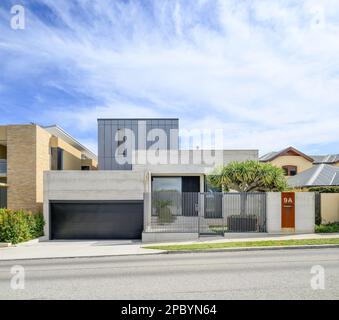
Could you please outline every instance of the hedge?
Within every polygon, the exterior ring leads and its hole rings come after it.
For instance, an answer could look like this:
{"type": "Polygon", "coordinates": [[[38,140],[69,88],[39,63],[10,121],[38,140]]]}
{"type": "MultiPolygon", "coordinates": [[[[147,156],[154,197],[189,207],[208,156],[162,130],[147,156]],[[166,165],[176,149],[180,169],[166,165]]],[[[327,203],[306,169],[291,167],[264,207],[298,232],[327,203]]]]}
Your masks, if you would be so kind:
{"type": "Polygon", "coordinates": [[[10,243],[15,244],[37,238],[44,235],[43,230],[44,226],[44,222],[43,215],[40,213],[34,214],[30,212],[21,210],[22,211],[13,211],[6,209],[0,209],[0,242],[6,242],[10,243]]]}
{"type": "Polygon", "coordinates": [[[328,193],[339,193],[339,186],[325,186],[321,187],[312,187],[308,188],[308,191],[311,192],[328,193]]]}

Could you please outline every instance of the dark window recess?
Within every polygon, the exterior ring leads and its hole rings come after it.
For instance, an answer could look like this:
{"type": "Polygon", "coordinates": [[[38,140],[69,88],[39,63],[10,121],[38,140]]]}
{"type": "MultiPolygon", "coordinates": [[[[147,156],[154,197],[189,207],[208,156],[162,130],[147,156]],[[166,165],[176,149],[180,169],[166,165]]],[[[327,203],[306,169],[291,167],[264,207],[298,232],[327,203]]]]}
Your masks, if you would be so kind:
{"type": "Polygon", "coordinates": [[[183,176],[182,179],[182,211],[184,216],[197,216],[198,214],[199,193],[200,189],[200,177],[198,176],[183,176]]]}
{"type": "Polygon", "coordinates": [[[5,188],[0,188],[0,209],[3,208],[7,208],[7,189],[5,188]]]}
{"type": "Polygon", "coordinates": [[[63,170],[63,149],[59,148],[51,148],[51,170],[63,170]]]}
{"type": "Polygon", "coordinates": [[[90,171],[90,167],[88,166],[82,166],[81,169],[83,171],[90,171]]]}
{"type": "Polygon", "coordinates": [[[297,166],[287,165],[288,166],[283,166],[282,169],[284,170],[284,174],[287,176],[293,176],[297,175],[297,166]]]}
{"type": "Polygon", "coordinates": [[[198,176],[183,176],[182,179],[182,192],[200,192],[200,177],[198,176]]]}

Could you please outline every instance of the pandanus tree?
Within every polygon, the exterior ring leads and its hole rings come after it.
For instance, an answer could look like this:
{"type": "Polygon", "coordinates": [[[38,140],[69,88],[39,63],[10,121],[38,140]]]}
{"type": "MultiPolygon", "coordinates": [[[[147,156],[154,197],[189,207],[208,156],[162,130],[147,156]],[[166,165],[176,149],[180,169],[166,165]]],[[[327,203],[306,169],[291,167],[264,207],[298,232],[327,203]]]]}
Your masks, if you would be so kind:
{"type": "MultiPolygon", "coordinates": [[[[255,192],[282,191],[287,188],[287,182],[283,170],[268,163],[263,163],[253,160],[249,160],[244,162],[233,162],[226,166],[216,168],[208,177],[209,184],[216,188],[222,188],[222,190],[234,190],[242,193],[255,192]]],[[[241,198],[241,214],[245,214],[246,202],[246,193],[241,198]]]]}

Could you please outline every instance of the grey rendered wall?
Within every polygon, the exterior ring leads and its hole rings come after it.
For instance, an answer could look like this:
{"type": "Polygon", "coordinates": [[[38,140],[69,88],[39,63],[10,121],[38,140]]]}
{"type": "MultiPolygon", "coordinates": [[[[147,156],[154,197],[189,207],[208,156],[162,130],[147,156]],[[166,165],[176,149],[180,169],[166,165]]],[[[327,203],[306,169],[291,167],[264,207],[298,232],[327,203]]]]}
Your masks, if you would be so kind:
{"type": "MultiPolygon", "coordinates": [[[[138,123],[143,122],[146,127],[146,135],[153,129],[161,129],[165,131],[167,136],[167,149],[178,149],[179,145],[179,138],[178,133],[179,123],[179,119],[98,119],[98,136],[99,170],[131,170],[132,168],[130,162],[125,164],[119,164],[116,158],[117,141],[115,139],[115,135],[119,129],[128,129],[132,131],[135,137],[135,150],[138,150],[138,142],[146,138],[142,136],[139,136],[140,132],[138,132],[138,123]],[[171,129],[174,137],[170,139],[171,129]]],[[[152,142],[146,142],[146,149],[154,143],[152,142]]]]}
{"type": "Polygon", "coordinates": [[[63,201],[72,200],[133,200],[143,200],[143,196],[145,185],[145,176],[144,172],[121,171],[46,171],[44,174],[44,206],[45,232],[45,236],[49,238],[49,204],[51,200],[59,200],[63,201]]]}

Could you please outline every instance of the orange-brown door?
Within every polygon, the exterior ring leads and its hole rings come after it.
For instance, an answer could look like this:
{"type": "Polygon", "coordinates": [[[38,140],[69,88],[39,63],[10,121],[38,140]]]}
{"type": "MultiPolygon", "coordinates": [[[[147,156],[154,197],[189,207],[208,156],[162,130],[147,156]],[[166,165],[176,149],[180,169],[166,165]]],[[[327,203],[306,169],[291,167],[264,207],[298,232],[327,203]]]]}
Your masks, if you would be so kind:
{"type": "Polygon", "coordinates": [[[283,192],[282,195],[282,228],[295,228],[295,193],[291,192],[283,192]]]}

